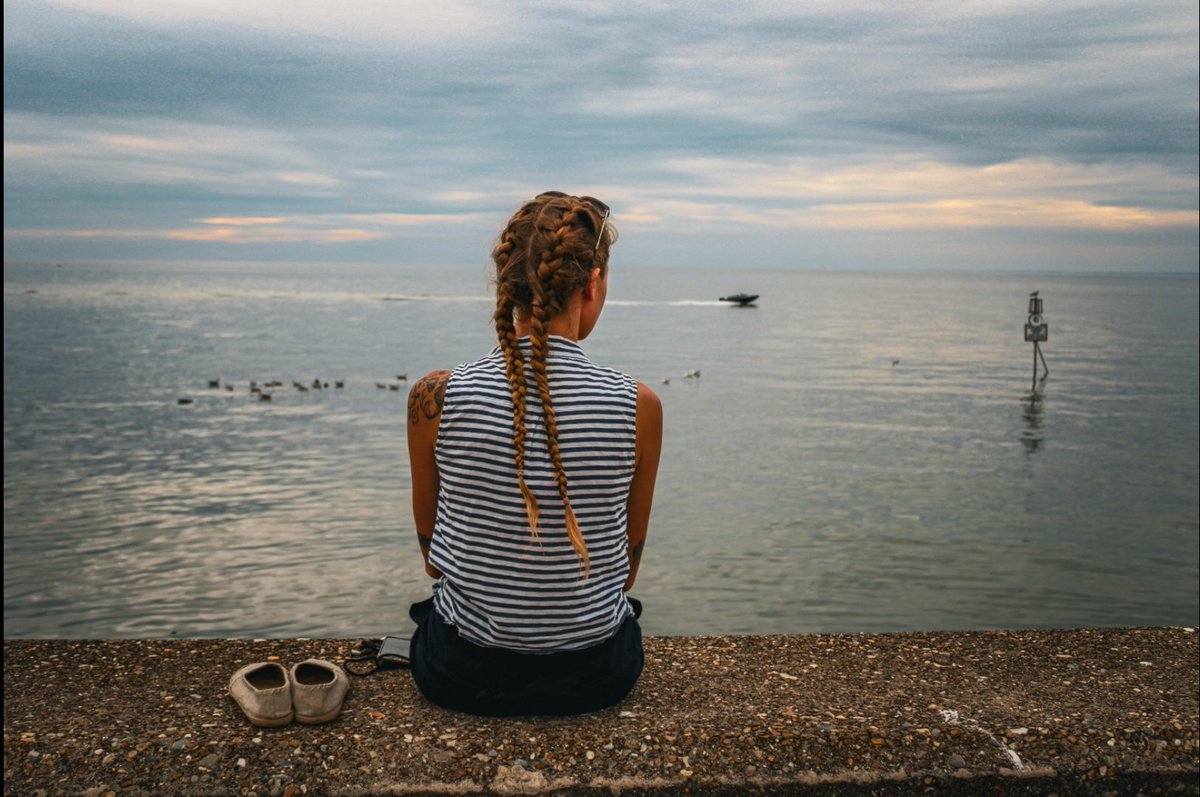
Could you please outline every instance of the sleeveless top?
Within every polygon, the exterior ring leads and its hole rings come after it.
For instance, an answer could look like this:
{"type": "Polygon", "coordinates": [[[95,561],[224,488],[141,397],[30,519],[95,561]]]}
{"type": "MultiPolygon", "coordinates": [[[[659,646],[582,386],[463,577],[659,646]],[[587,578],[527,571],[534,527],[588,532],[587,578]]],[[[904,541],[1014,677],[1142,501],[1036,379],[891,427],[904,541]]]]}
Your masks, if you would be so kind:
{"type": "Polygon", "coordinates": [[[548,447],[540,396],[529,364],[530,339],[519,339],[526,360],[527,394],[524,475],[539,509],[537,539],[531,535],[525,502],[519,487],[514,456],[511,392],[501,349],[497,346],[488,357],[454,368],[446,386],[435,452],[440,480],[435,528],[429,560],[443,575],[434,585],[434,606],[444,621],[456,627],[460,636],[478,645],[544,654],[593,646],[613,636],[632,610],[622,590],[628,576],[627,505],[635,464],[637,385],[630,376],[592,364],[576,342],[551,335],[546,368],[572,507],[589,552],[590,574],[584,579],[584,568],[567,535],[564,509],[548,447]]]}

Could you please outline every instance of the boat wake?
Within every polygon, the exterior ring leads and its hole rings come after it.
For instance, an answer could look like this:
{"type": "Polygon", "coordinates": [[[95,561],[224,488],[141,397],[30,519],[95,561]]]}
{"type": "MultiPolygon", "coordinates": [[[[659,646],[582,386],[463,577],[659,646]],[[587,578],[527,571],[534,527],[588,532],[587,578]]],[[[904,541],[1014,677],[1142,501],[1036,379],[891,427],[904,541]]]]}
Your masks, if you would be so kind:
{"type": "Polygon", "coordinates": [[[620,306],[695,306],[710,307],[725,306],[726,303],[716,300],[632,300],[608,299],[605,304],[620,306]]]}

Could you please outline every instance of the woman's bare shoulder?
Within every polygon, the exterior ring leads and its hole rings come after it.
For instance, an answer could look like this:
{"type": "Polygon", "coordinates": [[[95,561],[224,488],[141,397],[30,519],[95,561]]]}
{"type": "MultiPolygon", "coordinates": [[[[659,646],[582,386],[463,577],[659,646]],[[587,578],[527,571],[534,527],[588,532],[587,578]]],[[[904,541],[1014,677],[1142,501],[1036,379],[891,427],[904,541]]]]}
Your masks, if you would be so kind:
{"type": "Polygon", "coordinates": [[[637,384],[637,394],[638,410],[654,411],[661,414],[661,400],[655,391],[645,384],[639,381],[637,384]]]}
{"type": "Polygon", "coordinates": [[[446,386],[452,373],[450,370],[434,370],[418,380],[409,392],[408,403],[409,420],[410,424],[415,426],[420,424],[424,421],[433,421],[439,418],[443,407],[446,386]]]}
{"type": "Polygon", "coordinates": [[[637,422],[640,438],[643,434],[643,430],[647,430],[656,437],[661,435],[663,412],[661,401],[658,395],[644,383],[637,382],[637,422]]]}

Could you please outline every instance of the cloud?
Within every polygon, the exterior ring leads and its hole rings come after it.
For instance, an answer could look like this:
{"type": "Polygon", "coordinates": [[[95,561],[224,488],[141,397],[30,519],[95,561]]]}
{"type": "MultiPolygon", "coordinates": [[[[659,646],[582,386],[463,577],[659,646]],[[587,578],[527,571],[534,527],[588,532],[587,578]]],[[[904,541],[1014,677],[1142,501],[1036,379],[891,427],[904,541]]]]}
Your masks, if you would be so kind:
{"type": "Polygon", "coordinates": [[[1089,231],[1144,231],[1162,227],[1193,228],[1200,220],[1200,215],[1193,211],[1159,211],[1098,205],[1076,200],[941,199],[924,202],[870,203],[812,207],[806,213],[806,224],[824,229],[869,229],[874,230],[992,228],[1033,229],[1069,229],[1089,231]]]}
{"type": "Polygon", "coordinates": [[[139,241],[169,241],[215,243],[238,245],[272,244],[281,243],[336,244],[382,240],[389,237],[386,233],[376,230],[347,228],[321,229],[283,226],[261,227],[244,226],[236,223],[232,224],[188,229],[153,230],[105,229],[5,229],[5,238],[22,239],[49,239],[139,241]]]}
{"type": "Polygon", "coordinates": [[[1084,191],[1096,196],[1110,196],[1112,191],[1121,189],[1187,191],[1193,183],[1188,177],[1170,173],[1155,164],[1084,164],[1035,159],[981,165],[947,163],[913,157],[900,157],[844,163],[809,158],[772,161],[721,159],[679,159],[668,164],[685,177],[681,182],[692,187],[678,189],[686,193],[710,193],[722,195],[808,199],[861,197],[968,196],[991,194],[1006,196],[1042,196],[1084,191]]]}
{"type": "Polygon", "coordinates": [[[1195,227],[1200,217],[1195,210],[1114,204],[1112,197],[1121,193],[1184,192],[1193,184],[1188,177],[1169,174],[1154,165],[1070,164],[1035,160],[980,166],[949,164],[915,159],[832,165],[810,159],[789,163],[770,163],[724,159],[688,159],[672,163],[683,177],[654,187],[650,192],[659,198],[637,202],[621,221],[631,225],[680,227],[699,222],[709,226],[752,228],[866,230],[1000,228],[1129,231],[1195,227]]]}
{"type": "MultiPolygon", "coordinates": [[[[789,231],[996,230],[1061,230],[1095,235],[1163,233],[1174,241],[1195,224],[1197,201],[1197,10],[1176,2],[932,2],[919,4],[746,2],[732,15],[726,3],[697,2],[682,10],[666,0],[621,6],[587,0],[529,4],[373,2],[336,10],[310,3],[143,3],[130,0],[9,0],[4,29],[6,254],[17,241],[53,243],[32,230],[112,231],[113,252],[124,231],[213,247],[256,240],[330,240],[350,256],[366,242],[423,239],[428,253],[439,239],[454,252],[466,234],[488,238],[518,202],[550,187],[602,196],[614,206],[617,222],[646,235],[681,235],[680,260],[728,257],[694,243],[705,228],[770,231],[786,250],[789,231]],[[277,224],[202,224],[195,219],[288,219],[277,224]]],[[[1181,259],[1175,243],[1149,260],[1181,259]]]]}
{"type": "Polygon", "coordinates": [[[266,227],[221,226],[201,229],[170,230],[156,236],[168,240],[211,243],[216,242],[239,245],[256,244],[295,243],[330,244],[358,243],[389,238],[381,231],[356,228],[313,229],[283,226],[266,227]]]}
{"type": "Polygon", "coordinates": [[[939,199],[920,202],[890,202],[823,204],[799,208],[750,206],[731,203],[663,200],[638,205],[630,217],[622,217],[622,223],[670,227],[701,222],[712,228],[743,229],[766,228],[783,229],[889,231],[912,229],[935,230],[984,229],[1047,229],[1097,231],[1147,231],[1159,228],[1190,228],[1200,223],[1200,214],[1194,211],[1163,211],[1105,206],[1074,200],[939,199]]]}
{"type": "Polygon", "coordinates": [[[203,224],[222,226],[242,226],[275,225],[287,220],[281,217],[257,217],[239,218],[223,217],[221,218],[215,218],[199,219],[198,221],[203,224]]]}
{"type": "Polygon", "coordinates": [[[361,0],[351,8],[340,9],[334,14],[327,4],[284,0],[259,0],[249,3],[232,0],[207,0],[202,3],[173,2],[147,3],[140,0],[55,0],[50,4],[59,9],[123,20],[131,24],[169,29],[200,25],[231,27],[254,30],[274,36],[333,38],[356,41],[404,41],[410,46],[468,46],[477,39],[497,37],[520,21],[513,6],[507,3],[457,0],[361,0]]]}
{"type": "Polygon", "coordinates": [[[15,240],[51,240],[55,238],[82,240],[104,240],[173,241],[250,245],[278,243],[348,244],[394,239],[398,229],[435,228],[476,223],[482,219],[481,214],[413,214],[380,213],[376,214],[325,214],[270,217],[212,217],[195,219],[196,227],[188,228],[150,229],[49,228],[37,229],[5,229],[5,237],[15,240]]]}
{"type": "Polygon", "coordinates": [[[325,170],[317,154],[311,151],[292,134],[250,126],[204,124],[161,118],[101,119],[18,112],[5,114],[6,188],[23,189],[49,184],[54,185],[104,184],[116,187],[134,185],[176,185],[190,192],[204,191],[235,194],[254,194],[270,191],[296,195],[311,193],[326,195],[343,184],[341,179],[325,170]]]}

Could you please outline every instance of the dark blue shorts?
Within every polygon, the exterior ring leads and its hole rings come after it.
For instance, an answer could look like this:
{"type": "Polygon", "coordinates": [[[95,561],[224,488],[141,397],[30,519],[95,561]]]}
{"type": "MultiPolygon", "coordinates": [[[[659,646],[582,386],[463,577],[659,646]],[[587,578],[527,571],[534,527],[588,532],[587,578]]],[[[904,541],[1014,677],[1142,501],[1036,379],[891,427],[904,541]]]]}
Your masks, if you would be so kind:
{"type": "MultiPolygon", "coordinates": [[[[461,638],[454,627],[446,623],[434,609],[432,598],[411,605],[410,616],[418,624],[410,643],[411,669],[418,688],[431,702],[448,709],[484,716],[571,715],[594,711],[614,705],[629,694],[643,670],[644,660],[640,627],[635,616],[627,618],[613,637],[595,646],[579,650],[545,654],[533,654],[480,646],[461,638]]],[[[638,616],[642,605],[630,598],[638,616]]]]}

